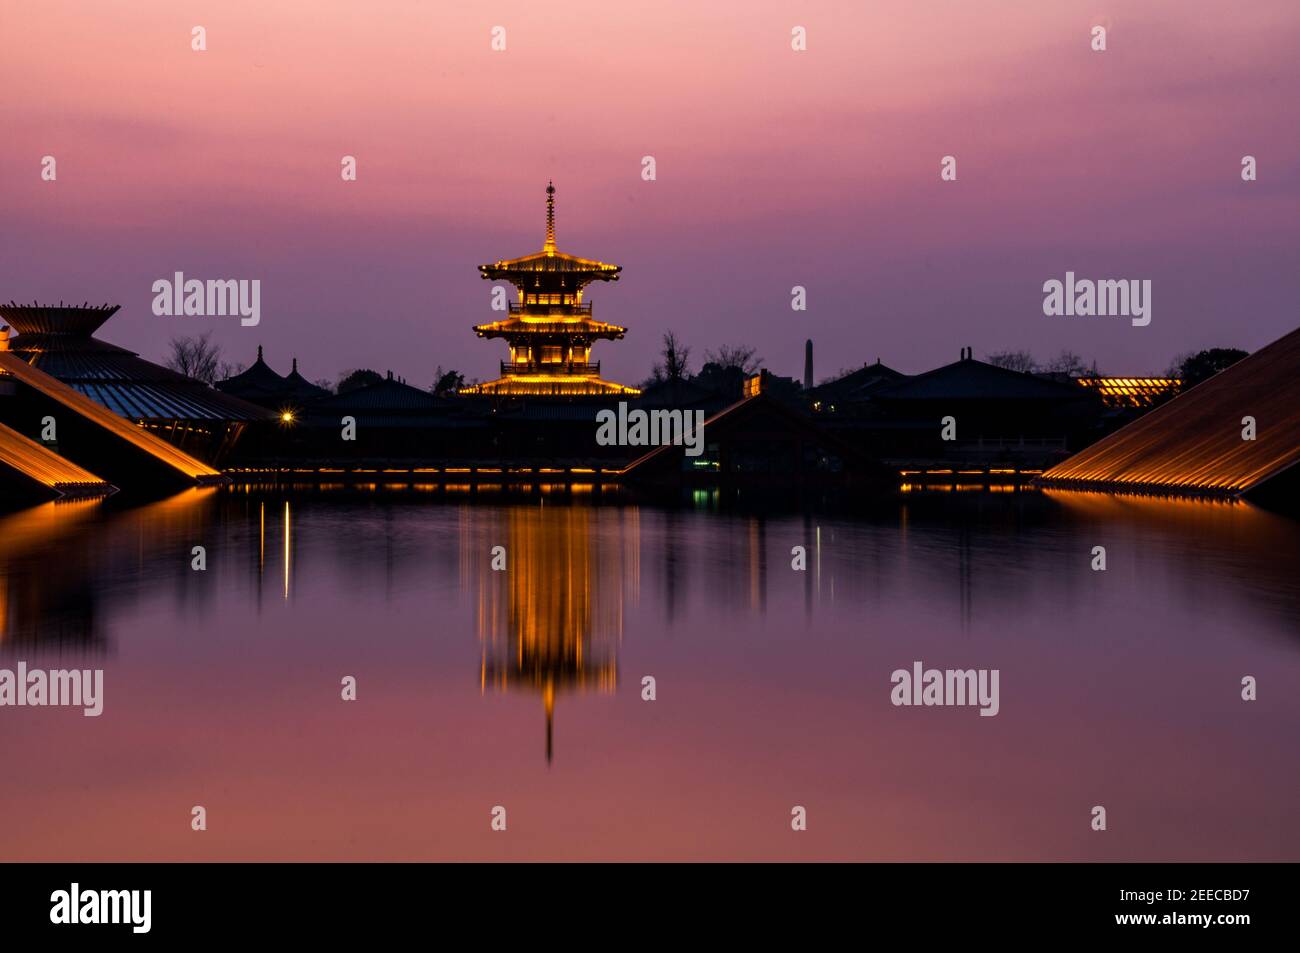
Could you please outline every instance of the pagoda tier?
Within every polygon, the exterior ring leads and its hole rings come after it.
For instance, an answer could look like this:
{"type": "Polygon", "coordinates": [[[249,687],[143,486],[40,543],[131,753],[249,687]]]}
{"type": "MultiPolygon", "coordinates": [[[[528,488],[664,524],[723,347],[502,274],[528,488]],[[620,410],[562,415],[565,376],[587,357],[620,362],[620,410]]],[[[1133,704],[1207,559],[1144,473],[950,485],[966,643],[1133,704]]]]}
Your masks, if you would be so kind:
{"type": "Polygon", "coordinates": [[[621,266],[558,252],[554,239],[554,185],[547,185],[546,237],[541,252],[479,266],[483,280],[511,282],[517,290],[518,300],[509,304],[506,319],[472,327],[480,338],[505,338],[510,348],[510,360],[502,362],[500,379],[462,388],[460,392],[474,394],[574,396],[583,395],[637,394],[637,389],[600,379],[600,364],[589,361],[592,341],[622,339],[627,329],[593,319],[591,303],[582,301],[585,287],[593,281],[617,281],[621,266]]]}

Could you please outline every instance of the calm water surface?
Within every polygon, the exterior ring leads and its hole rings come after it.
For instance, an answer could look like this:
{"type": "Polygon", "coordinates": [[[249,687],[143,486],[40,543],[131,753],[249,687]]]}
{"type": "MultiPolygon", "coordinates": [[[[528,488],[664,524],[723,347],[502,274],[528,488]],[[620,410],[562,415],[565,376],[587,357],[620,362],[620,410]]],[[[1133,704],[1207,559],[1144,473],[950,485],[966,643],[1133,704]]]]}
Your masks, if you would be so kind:
{"type": "Polygon", "coordinates": [[[7,859],[1036,859],[1299,860],[1300,538],[1296,521],[1249,506],[1058,493],[908,495],[867,512],[753,512],[701,492],[684,508],[606,501],[564,491],[516,498],[450,491],[298,492],[240,489],[193,491],[150,505],[53,504],[0,516],[0,666],[104,668],[105,714],[85,719],[79,709],[0,708],[0,857],[7,859]],[[909,708],[890,705],[890,674],[920,659],[929,668],[1000,668],[1000,715],[980,718],[975,708],[909,708]],[[508,832],[489,831],[492,806],[508,808],[508,832]],[[1090,808],[1107,806],[1109,830],[1090,831],[1090,808]],[[190,831],[191,806],[206,806],[209,830],[190,831]],[[808,831],[790,831],[791,806],[807,807],[808,831]],[[1243,675],[1259,679],[1259,701],[1240,700],[1243,675]],[[192,546],[206,546],[208,571],[190,570],[192,546]],[[807,572],[791,570],[791,547],[807,547],[807,572]],[[1089,569],[1095,545],[1107,547],[1108,571],[1089,569]],[[340,679],[357,678],[358,700],[341,701],[340,679]],[[507,571],[491,570],[492,547],[505,546],[507,571]],[[656,678],[657,701],[640,699],[645,675],[656,678]]]}

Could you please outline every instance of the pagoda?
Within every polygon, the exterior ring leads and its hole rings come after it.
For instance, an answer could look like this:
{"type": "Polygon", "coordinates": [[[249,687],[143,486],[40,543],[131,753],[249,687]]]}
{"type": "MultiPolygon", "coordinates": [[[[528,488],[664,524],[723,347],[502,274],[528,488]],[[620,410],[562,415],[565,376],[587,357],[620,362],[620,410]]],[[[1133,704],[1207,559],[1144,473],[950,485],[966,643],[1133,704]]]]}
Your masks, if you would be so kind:
{"type": "Polygon", "coordinates": [[[599,362],[590,362],[591,345],[596,339],[620,340],[627,330],[623,327],[594,320],[591,303],[583,301],[584,289],[591,281],[618,281],[621,266],[558,252],[555,240],[553,183],[547,186],[545,241],[541,252],[479,266],[483,280],[511,282],[517,290],[518,300],[509,304],[507,318],[472,328],[481,338],[504,338],[510,347],[510,361],[500,363],[501,378],[461,388],[460,393],[511,396],[547,396],[636,395],[637,389],[601,379],[599,362]]]}

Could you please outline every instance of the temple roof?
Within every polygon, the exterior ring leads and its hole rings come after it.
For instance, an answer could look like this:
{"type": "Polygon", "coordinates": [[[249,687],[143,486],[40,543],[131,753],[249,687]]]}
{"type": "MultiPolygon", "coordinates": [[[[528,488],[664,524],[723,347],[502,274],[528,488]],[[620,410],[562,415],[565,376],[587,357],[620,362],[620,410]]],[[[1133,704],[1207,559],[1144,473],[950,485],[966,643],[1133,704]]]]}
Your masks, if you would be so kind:
{"type": "Polygon", "coordinates": [[[247,399],[278,395],[285,390],[286,378],[271,369],[263,360],[263,348],[259,344],[256,360],[247,368],[241,372],[214,384],[219,390],[247,399]]]}
{"type": "Polygon", "coordinates": [[[617,281],[621,266],[559,252],[555,242],[554,217],[554,197],[555,189],[552,183],[548,183],[547,198],[546,237],[541,251],[511,259],[506,259],[478,266],[484,280],[511,280],[538,273],[563,273],[583,278],[584,282],[592,280],[617,281]]]}
{"type": "Polygon", "coordinates": [[[299,401],[309,401],[329,396],[331,392],[309,381],[298,372],[297,358],[293,358],[291,373],[284,378],[285,392],[289,399],[299,401]]]}

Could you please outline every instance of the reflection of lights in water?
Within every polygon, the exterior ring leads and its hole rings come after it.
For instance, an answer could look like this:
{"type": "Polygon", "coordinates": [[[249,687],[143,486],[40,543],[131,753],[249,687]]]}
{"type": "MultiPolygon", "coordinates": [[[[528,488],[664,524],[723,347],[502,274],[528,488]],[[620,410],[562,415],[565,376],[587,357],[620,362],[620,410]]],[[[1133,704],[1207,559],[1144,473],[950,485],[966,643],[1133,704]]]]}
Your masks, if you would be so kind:
{"type": "Polygon", "coordinates": [[[613,693],[617,683],[617,646],[622,633],[624,587],[632,584],[626,555],[640,544],[626,538],[625,516],[616,510],[575,506],[557,507],[511,508],[498,519],[461,521],[462,583],[477,585],[477,631],[482,645],[480,687],[485,693],[489,685],[497,691],[524,690],[541,694],[546,722],[546,750],[548,762],[552,758],[556,700],[561,694],[586,692],[613,693]],[[508,572],[492,571],[490,553],[497,545],[504,545],[510,562],[508,572]]]}
{"type": "Polygon", "coordinates": [[[286,500],[284,506],[283,556],[284,568],[284,597],[287,601],[289,596],[290,580],[290,503],[286,500]]]}
{"type": "Polygon", "coordinates": [[[191,488],[164,499],[120,509],[107,509],[96,499],[41,504],[0,518],[0,632],[7,643],[19,641],[85,645],[100,644],[103,634],[96,617],[102,594],[113,592],[113,585],[98,586],[99,580],[130,568],[143,578],[170,578],[180,565],[189,573],[189,560],[177,561],[177,541],[183,541],[187,555],[192,541],[202,538],[217,488],[191,488]]]}

